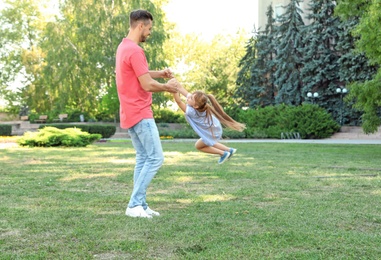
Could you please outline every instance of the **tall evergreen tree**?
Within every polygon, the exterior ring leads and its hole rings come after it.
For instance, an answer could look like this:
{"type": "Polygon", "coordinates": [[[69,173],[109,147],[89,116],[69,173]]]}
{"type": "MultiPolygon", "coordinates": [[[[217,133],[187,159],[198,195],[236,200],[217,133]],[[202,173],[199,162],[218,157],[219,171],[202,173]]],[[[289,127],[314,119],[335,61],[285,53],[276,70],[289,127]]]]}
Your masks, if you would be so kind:
{"type": "Polygon", "coordinates": [[[274,63],[275,61],[276,70],[274,74],[275,78],[274,82],[278,91],[275,98],[277,104],[282,103],[292,105],[299,105],[303,102],[302,80],[300,72],[303,66],[303,52],[302,54],[303,46],[303,39],[302,30],[304,23],[301,15],[302,11],[299,7],[300,0],[291,0],[289,4],[285,8],[285,13],[279,17],[280,26],[278,27],[276,44],[277,48],[277,54],[274,63]]]}
{"type": "Polygon", "coordinates": [[[309,14],[307,17],[311,22],[305,29],[304,67],[302,70],[302,75],[304,82],[304,87],[305,93],[309,91],[319,92],[319,105],[323,107],[332,114],[335,119],[343,124],[350,122],[357,125],[360,115],[358,110],[351,108],[349,104],[345,104],[342,99],[342,93],[337,93],[336,89],[345,87],[347,83],[369,77],[373,74],[372,69],[367,63],[367,59],[361,54],[357,54],[352,51],[354,48],[354,40],[350,33],[350,29],[357,23],[353,20],[344,22],[334,15],[334,11],[336,6],[336,2],[331,0],[319,0],[313,1],[309,4],[309,14]]]}
{"type": "Polygon", "coordinates": [[[339,97],[336,93],[336,88],[342,84],[338,73],[339,69],[338,61],[340,54],[337,50],[336,46],[339,40],[340,26],[340,22],[338,18],[334,16],[335,3],[331,0],[317,0],[310,2],[307,18],[312,21],[309,25],[305,26],[304,33],[304,41],[303,58],[304,66],[301,71],[301,75],[303,79],[303,97],[306,97],[306,93],[311,91],[319,93],[318,104],[323,107],[329,112],[337,114],[340,108],[340,102],[337,102],[339,97]]]}
{"type": "Polygon", "coordinates": [[[246,48],[247,51],[245,56],[241,60],[240,65],[241,69],[238,75],[237,80],[238,89],[237,90],[236,96],[241,99],[242,103],[247,104],[251,107],[273,105],[275,104],[274,94],[275,96],[274,73],[274,63],[273,61],[276,54],[275,52],[274,39],[274,26],[275,20],[273,17],[273,10],[272,5],[270,5],[266,14],[267,16],[267,23],[265,29],[262,31],[258,31],[257,35],[252,37],[249,41],[246,48]]]}

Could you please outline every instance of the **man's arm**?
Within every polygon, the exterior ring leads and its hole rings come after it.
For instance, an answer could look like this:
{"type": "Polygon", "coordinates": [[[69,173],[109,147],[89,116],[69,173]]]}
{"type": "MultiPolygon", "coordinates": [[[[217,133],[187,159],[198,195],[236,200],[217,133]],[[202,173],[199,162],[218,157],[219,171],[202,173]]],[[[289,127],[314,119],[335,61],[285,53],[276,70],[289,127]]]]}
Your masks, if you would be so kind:
{"type": "Polygon", "coordinates": [[[172,78],[174,77],[170,69],[166,68],[168,69],[166,69],[158,71],[149,71],[150,76],[155,79],[156,78],[172,78]]]}
{"type": "Polygon", "coordinates": [[[177,88],[178,82],[174,79],[169,80],[167,83],[160,83],[152,78],[149,72],[138,77],[140,83],[143,89],[148,92],[168,92],[173,93],[177,92],[178,86],[177,88]]]}

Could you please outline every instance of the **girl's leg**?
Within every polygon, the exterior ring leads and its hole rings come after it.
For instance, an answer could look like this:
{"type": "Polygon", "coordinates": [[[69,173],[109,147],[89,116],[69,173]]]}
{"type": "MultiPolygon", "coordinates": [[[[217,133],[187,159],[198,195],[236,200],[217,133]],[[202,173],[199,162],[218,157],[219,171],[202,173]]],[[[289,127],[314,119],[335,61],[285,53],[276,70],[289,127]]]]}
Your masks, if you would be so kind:
{"type": "Polygon", "coordinates": [[[233,155],[237,150],[233,148],[230,148],[220,143],[217,143],[213,146],[219,149],[224,151],[228,151],[230,154],[228,158],[231,158],[233,155]]]}
{"type": "MultiPolygon", "coordinates": [[[[224,151],[226,150],[222,150],[217,147],[214,147],[217,145],[211,146],[207,146],[207,145],[203,143],[201,139],[199,139],[196,143],[195,145],[196,149],[197,149],[203,152],[213,154],[217,154],[221,156],[224,155],[224,151]]],[[[227,148],[226,152],[227,151],[230,149],[226,147],[227,148]]]]}
{"type": "Polygon", "coordinates": [[[230,151],[230,148],[222,144],[217,142],[213,147],[214,147],[221,150],[226,151],[230,151]]]}

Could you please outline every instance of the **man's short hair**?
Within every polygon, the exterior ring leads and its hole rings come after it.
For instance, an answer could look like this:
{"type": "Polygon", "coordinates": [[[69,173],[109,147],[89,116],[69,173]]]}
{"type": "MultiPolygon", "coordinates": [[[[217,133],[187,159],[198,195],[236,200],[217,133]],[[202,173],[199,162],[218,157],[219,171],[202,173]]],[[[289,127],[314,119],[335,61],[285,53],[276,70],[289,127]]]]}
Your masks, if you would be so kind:
{"type": "Polygon", "coordinates": [[[137,9],[139,10],[135,10],[130,13],[130,27],[135,27],[136,25],[139,21],[143,21],[144,23],[145,24],[149,22],[149,21],[153,21],[153,17],[151,13],[145,10],[137,9]]]}

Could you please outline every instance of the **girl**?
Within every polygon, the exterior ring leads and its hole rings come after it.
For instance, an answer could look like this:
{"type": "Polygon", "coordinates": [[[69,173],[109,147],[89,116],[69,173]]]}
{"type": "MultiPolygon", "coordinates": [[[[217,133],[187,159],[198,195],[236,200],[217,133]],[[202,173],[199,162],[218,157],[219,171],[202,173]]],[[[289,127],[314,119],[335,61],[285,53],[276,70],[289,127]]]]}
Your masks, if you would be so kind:
{"type": "Polygon", "coordinates": [[[236,151],[236,149],[227,147],[217,141],[222,138],[222,128],[221,123],[227,127],[239,131],[244,131],[245,125],[235,121],[225,113],[223,109],[213,95],[204,93],[200,91],[195,91],[192,95],[179,84],[179,93],[173,93],[176,102],[180,108],[185,114],[186,119],[193,129],[201,138],[196,142],[195,147],[202,152],[221,155],[218,162],[220,165],[233,155],[236,151]],[[180,98],[180,93],[187,98],[186,105],[180,98]]]}

